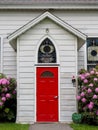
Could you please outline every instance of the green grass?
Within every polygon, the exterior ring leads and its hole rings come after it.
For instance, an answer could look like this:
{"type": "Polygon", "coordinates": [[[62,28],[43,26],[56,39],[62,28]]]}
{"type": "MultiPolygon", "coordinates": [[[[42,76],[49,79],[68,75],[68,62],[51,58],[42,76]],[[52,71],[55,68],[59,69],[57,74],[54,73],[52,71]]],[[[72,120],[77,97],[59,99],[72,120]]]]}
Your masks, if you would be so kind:
{"type": "Polygon", "coordinates": [[[98,126],[95,126],[83,124],[71,124],[71,126],[73,129],[74,130],[98,130],[98,126]]]}
{"type": "Polygon", "coordinates": [[[29,130],[29,125],[24,124],[20,124],[10,123],[0,123],[0,130],[29,130]]]}

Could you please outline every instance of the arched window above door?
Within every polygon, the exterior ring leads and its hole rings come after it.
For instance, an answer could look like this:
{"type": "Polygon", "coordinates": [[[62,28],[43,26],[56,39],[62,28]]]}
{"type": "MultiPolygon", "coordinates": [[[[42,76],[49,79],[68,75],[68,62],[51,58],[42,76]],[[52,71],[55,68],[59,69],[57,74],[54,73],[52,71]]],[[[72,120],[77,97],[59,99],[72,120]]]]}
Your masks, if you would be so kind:
{"type": "Polygon", "coordinates": [[[56,63],[57,62],[56,55],[56,51],[54,46],[52,42],[49,38],[45,38],[47,39],[43,40],[38,50],[38,63],[56,63]]]}

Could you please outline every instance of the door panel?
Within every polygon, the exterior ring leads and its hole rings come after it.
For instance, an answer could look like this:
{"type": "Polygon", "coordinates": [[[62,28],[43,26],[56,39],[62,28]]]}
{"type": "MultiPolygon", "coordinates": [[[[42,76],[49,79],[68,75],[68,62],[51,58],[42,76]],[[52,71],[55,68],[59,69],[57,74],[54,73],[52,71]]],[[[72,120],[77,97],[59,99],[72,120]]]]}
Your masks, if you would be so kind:
{"type": "Polygon", "coordinates": [[[56,67],[37,67],[37,71],[36,76],[37,76],[36,81],[37,89],[36,93],[37,99],[37,121],[46,122],[57,122],[58,120],[58,68],[56,67]]]}

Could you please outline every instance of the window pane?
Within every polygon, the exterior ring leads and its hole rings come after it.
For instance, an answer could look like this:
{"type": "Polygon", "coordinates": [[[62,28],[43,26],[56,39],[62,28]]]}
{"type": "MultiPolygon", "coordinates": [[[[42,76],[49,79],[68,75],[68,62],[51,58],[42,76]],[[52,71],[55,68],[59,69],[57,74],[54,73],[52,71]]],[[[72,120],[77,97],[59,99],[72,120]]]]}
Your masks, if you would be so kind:
{"type": "Polygon", "coordinates": [[[50,78],[54,77],[54,74],[53,73],[49,71],[46,71],[41,74],[41,78],[49,78],[50,76],[50,78]]]}
{"type": "Polygon", "coordinates": [[[38,63],[56,63],[56,51],[54,46],[52,42],[47,38],[41,43],[41,44],[38,51],[38,63]]]}

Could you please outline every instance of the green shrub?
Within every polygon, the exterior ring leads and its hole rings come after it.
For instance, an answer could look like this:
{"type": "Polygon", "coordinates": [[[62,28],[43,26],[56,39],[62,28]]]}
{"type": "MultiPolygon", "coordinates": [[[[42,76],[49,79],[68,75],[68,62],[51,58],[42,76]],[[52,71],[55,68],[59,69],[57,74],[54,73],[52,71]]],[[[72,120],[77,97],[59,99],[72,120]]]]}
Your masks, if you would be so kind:
{"type": "Polygon", "coordinates": [[[16,80],[13,78],[7,78],[4,74],[0,74],[0,122],[13,121],[15,121],[16,115],[16,80]]]}
{"type": "Polygon", "coordinates": [[[79,89],[77,97],[78,103],[78,108],[79,114],[80,112],[83,116],[83,122],[90,124],[97,124],[98,122],[98,73],[97,69],[94,69],[89,72],[85,71],[82,70],[82,72],[80,71],[81,72],[78,78],[79,89]]]}

